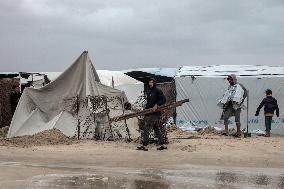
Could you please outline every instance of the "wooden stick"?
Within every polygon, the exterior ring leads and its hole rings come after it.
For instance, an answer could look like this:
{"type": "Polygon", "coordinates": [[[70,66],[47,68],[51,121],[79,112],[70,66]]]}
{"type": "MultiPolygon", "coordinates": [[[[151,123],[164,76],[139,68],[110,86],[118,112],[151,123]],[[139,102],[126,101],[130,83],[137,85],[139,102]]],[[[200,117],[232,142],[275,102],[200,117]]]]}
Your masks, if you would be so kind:
{"type": "Polygon", "coordinates": [[[160,106],[154,111],[153,112],[152,108],[143,110],[141,111],[128,114],[117,116],[109,119],[110,122],[114,122],[119,121],[126,119],[130,119],[131,118],[140,116],[150,114],[156,112],[164,111],[165,110],[174,108],[182,105],[183,103],[188,102],[189,102],[189,99],[185,99],[183,100],[167,104],[160,106]]]}

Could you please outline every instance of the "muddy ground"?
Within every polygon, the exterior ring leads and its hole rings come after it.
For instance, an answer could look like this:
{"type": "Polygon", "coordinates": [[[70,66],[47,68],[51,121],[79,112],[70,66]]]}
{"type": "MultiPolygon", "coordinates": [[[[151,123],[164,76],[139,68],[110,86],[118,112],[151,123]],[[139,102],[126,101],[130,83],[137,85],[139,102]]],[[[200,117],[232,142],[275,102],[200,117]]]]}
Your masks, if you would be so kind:
{"type": "Polygon", "coordinates": [[[169,135],[169,141],[168,150],[157,152],[155,144],[151,145],[148,152],[135,150],[137,143],[96,141],[79,141],[66,139],[55,144],[44,143],[40,142],[36,145],[21,145],[7,142],[7,139],[0,139],[0,188],[116,188],[219,188],[284,188],[284,137],[275,136],[268,138],[257,136],[249,138],[237,138],[217,135],[213,133],[194,134],[180,131],[171,131],[169,135]]]}

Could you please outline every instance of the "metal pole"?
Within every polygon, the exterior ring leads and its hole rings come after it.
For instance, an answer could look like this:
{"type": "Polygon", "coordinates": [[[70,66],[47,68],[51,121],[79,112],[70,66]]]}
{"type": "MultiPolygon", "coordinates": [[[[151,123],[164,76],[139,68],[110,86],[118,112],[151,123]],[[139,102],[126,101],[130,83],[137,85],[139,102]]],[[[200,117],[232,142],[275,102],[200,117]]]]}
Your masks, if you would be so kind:
{"type": "Polygon", "coordinates": [[[248,132],[248,126],[249,112],[249,92],[248,90],[247,101],[247,134],[248,132]]]}
{"type": "Polygon", "coordinates": [[[251,137],[251,132],[250,134],[248,130],[249,128],[249,124],[248,126],[249,122],[249,89],[247,92],[247,121],[246,119],[247,123],[247,127],[246,130],[247,130],[245,134],[244,135],[245,139],[247,137],[251,137]]]}

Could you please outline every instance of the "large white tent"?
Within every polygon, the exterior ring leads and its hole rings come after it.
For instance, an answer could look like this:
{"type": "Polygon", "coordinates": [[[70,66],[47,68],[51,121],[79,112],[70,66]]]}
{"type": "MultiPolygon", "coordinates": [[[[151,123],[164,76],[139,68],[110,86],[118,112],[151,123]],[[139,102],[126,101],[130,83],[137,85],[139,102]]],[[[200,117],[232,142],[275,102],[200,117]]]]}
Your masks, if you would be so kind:
{"type": "Polygon", "coordinates": [[[122,72],[120,71],[100,70],[97,71],[102,83],[105,85],[113,87],[116,89],[118,89],[124,92],[127,97],[127,98],[130,103],[134,103],[136,102],[138,97],[142,95],[143,95],[144,88],[144,84],[141,82],[135,79],[128,76],[122,72]]]}
{"type": "MultiPolygon", "coordinates": [[[[273,96],[277,99],[280,110],[280,118],[274,117],[272,125],[272,133],[284,135],[284,114],[283,110],[284,104],[284,67],[255,66],[251,65],[217,65],[215,66],[185,66],[180,69],[175,78],[177,94],[177,100],[189,98],[190,102],[185,104],[182,106],[177,108],[177,124],[182,127],[200,127],[213,126],[223,128],[223,121],[220,120],[222,110],[216,105],[228,87],[227,75],[233,74],[237,75],[238,82],[243,84],[249,91],[249,97],[248,120],[249,130],[254,132],[258,130],[265,130],[264,123],[263,109],[258,117],[254,116],[256,109],[265,95],[265,90],[269,88],[273,90],[273,96]]],[[[242,128],[247,127],[247,109],[242,110],[241,118],[242,128]]],[[[233,127],[235,126],[234,120],[232,117],[230,126],[233,127]]]]}
{"type": "Polygon", "coordinates": [[[83,52],[79,58],[64,72],[49,84],[37,89],[33,88],[26,88],[21,97],[9,129],[8,137],[27,135],[31,135],[48,129],[57,128],[66,135],[71,137],[79,135],[80,138],[95,138],[106,139],[113,138],[116,133],[120,135],[127,135],[124,123],[116,123],[110,126],[108,119],[110,116],[121,115],[123,111],[122,105],[127,100],[124,92],[101,84],[100,79],[89,57],[87,52],[83,52]]]}
{"type": "MultiPolygon", "coordinates": [[[[144,88],[144,83],[140,82],[135,79],[128,76],[121,71],[100,70],[96,70],[102,84],[123,91],[127,97],[128,101],[132,103],[136,102],[137,98],[143,94],[144,88]]],[[[51,81],[53,81],[59,76],[63,73],[61,72],[27,72],[31,74],[30,75],[27,79],[23,78],[21,78],[21,83],[25,83],[33,81],[33,87],[35,88],[39,88],[45,85],[45,81],[44,78],[45,74],[51,81]]]]}

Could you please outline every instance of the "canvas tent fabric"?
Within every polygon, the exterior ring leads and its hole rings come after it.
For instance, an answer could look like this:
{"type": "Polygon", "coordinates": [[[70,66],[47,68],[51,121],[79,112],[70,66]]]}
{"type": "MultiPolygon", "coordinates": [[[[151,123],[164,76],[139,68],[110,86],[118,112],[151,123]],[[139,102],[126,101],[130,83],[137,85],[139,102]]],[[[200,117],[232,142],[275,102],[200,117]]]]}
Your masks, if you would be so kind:
{"type": "Polygon", "coordinates": [[[114,85],[115,86],[116,86],[128,84],[137,84],[142,83],[137,80],[128,76],[122,72],[120,71],[101,70],[100,70],[97,70],[97,72],[101,80],[101,84],[102,83],[108,86],[112,86],[112,80],[114,85]]]}
{"type": "Polygon", "coordinates": [[[52,82],[45,86],[37,89],[33,88],[25,88],[22,95],[11,123],[9,131],[7,136],[10,137],[26,135],[31,135],[49,129],[56,128],[66,135],[72,137],[78,135],[82,138],[91,138],[98,137],[101,139],[106,139],[114,136],[114,131],[111,127],[116,128],[120,135],[126,130],[122,122],[114,125],[108,125],[108,117],[122,114],[123,110],[122,106],[123,102],[127,100],[125,94],[121,91],[111,88],[100,83],[100,79],[89,57],[87,52],[83,52],[75,62],[64,72],[52,82]]]}
{"type": "MultiPolygon", "coordinates": [[[[229,85],[226,77],[218,76],[217,77],[213,76],[203,76],[201,77],[176,77],[175,80],[177,92],[177,100],[188,98],[190,99],[189,103],[186,103],[182,106],[177,108],[177,124],[181,127],[187,128],[192,127],[204,127],[211,126],[223,128],[223,121],[220,120],[222,109],[217,106],[218,101],[227,89],[229,85]]],[[[280,109],[280,117],[278,118],[275,116],[272,123],[272,133],[284,135],[284,112],[281,110],[284,105],[284,101],[283,97],[284,93],[284,77],[272,76],[271,77],[263,76],[237,77],[238,82],[244,85],[245,88],[249,90],[249,101],[248,118],[249,130],[253,132],[259,130],[265,130],[264,122],[263,109],[258,117],[254,116],[256,109],[261,101],[265,96],[265,90],[268,88],[272,89],[274,97],[278,100],[278,104],[280,109]]],[[[241,112],[241,124],[243,130],[247,125],[247,111],[246,109],[241,112]]],[[[229,127],[235,127],[234,118],[231,117],[229,127]]],[[[246,101],[243,103],[246,105],[246,101]]]]}
{"type": "MultiPolygon", "coordinates": [[[[138,97],[142,95],[144,90],[144,86],[142,82],[140,82],[137,80],[128,76],[122,72],[120,71],[100,70],[96,70],[102,84],[107,86],[112,87],[112,78],[114,82],[114,88],[123,91],[127,97],[128,101],[132,103],[136,102],[138,97]]],[[[44,83],[43,76],[39,76],[35,75],[33,78],[34,82],[33,83],[34,88],[38,88],[44,86],[44,83]]],[[[63,72],[37,72],[42,75],[46,75],[51,81],[53,81],[63,72]]],[[[27,81],[31,81],[31,76],[27,79],[21,79],[22,83],[27,83],[27,81]]]]}
{"type": "MultiPolygon", "coordinates": [[[[112,77],[114,81],[114,86],[134,84],[137,84],[142,83],[124,74],[123,72],[119,71],[101,70],[96,70],[99,77],[101,83],[107,86],[112,86],[112,77]]],[[[39,72],[40,74],[47,75],[48,78],[52,81],[53,81],[63,72],[39,72]]],[[[42,78],[43,77],[39,78],[42,79],[42,78]]]]}
{"type": "Polygon", "coordinates": [[[112,83],[113,81],[114,88],[120,90],[124,92],[127,97],[128,101],[131,103],[135,103],[137,100],[139,96],[143,95],[144,88],[144,84],[141,82],[127,75],[120,71],[119,71],[99,70],[97,71],[102,83],[108,86],[111,86],[112,88],[112,83]]]}

